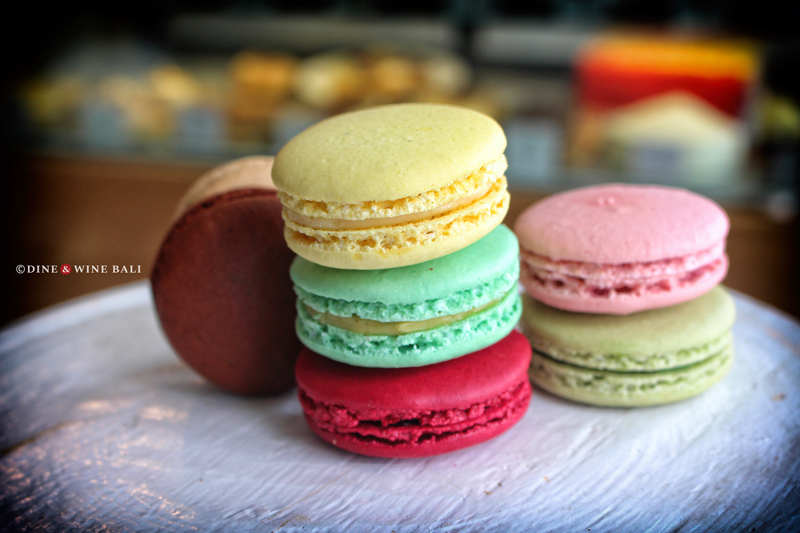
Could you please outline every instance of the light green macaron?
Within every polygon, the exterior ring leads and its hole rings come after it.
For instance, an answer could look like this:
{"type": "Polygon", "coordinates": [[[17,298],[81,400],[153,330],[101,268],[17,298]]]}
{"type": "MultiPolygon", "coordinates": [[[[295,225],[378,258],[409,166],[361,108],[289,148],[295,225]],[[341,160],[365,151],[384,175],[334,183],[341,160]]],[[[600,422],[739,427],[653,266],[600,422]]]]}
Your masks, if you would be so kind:
{"type": "Polygon", "coordinates": [[[668,307],[640,312],[624,316],[567,312],[547,306],[526,295],[523,299],[522,327],[534,350],[530,376],[534,384],[560,397],[592,405],[630,407],[661,404],[682,400],[702,393],[725,376],[734,360],[731,329],[735,319],[735,307],[731,297],[724,288],[718,286],[707,293],[691,301],[668,307]]]}
{"type": "Polygon", "coordinates": [[[522,308],[516,285],[519,273],[518,244],[513,232],[501,225],[473,244],[454,253],[416,265],[380,270],[349,270],[329,268],[297,257],[289,272],[298,296],[296,329],[301,342],[317,353],[351,365],[373,367],[412,367],[437,363],[479,350],[499,341],[511,331],[519,320],[522,308]]]}

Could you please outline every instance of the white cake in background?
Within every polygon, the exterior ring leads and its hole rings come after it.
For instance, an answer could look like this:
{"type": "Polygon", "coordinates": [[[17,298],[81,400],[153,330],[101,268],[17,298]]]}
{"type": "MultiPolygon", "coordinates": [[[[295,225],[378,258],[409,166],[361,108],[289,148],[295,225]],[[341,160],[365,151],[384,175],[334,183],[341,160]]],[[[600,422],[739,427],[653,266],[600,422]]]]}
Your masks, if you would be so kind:
{"type": "Polygon", "coordinates": [[[637,102],[614,111],[608,115],[605,130],[606,161],[611,166],[634,175],[647,176],[689,185],[706,186],[722,184],[739,178],[746,156],[747,138],[741,122],[723,113],[696,96],[683,92],[672,92],[637,102]]]}

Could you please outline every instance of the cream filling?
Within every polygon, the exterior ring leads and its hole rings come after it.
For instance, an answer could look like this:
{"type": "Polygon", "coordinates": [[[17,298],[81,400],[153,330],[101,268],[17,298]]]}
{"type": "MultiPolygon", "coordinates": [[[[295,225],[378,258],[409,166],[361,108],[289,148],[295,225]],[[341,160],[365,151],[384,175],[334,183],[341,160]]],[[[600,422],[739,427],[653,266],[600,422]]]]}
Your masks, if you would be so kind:
{"type": "Polygon", "coordinates": [[[612,286],[617,284],[650,278],[658,278],[684,274],[712,263],[724,255],[725,244],[724,240],[707,249],[683,256],[650,261],[613,264],[605,263],[594,263],[571,260],[553,260],[545,256],[536,254],[524,249],[521,250],[521,259],[534,271],[547,273],[554,276],[570,277],[584,280],[588,283],[601,286],[612,286]]]}
{"type": "Polygon", "coordinates": [[[360,220],[352,220],[334,219],[306,216],[288,208],[284,210],[288,219],[298,224],[315,229],[330,230],[341,230],[362,229],[411,223],[430,218],[459,208],[474,202],[487,195],[496,182],[492,181],[480,188],[475,194],[448,202],[430,210],[392,217],[375,218],[360,220]]]}
{"type": "Polygon", "coordinates": [[[310,315],[322,325],[329,325],[363,335],[398,335],[431,329],[447,325],[463,320],[481,312],[501,302],[503,297],[490,301],[479,307],[459,313],[418,321],[383,322],[361,318],[357,316],[343,317],[325,313],[321,313],[306,305],[306,309],[310,315]]]}

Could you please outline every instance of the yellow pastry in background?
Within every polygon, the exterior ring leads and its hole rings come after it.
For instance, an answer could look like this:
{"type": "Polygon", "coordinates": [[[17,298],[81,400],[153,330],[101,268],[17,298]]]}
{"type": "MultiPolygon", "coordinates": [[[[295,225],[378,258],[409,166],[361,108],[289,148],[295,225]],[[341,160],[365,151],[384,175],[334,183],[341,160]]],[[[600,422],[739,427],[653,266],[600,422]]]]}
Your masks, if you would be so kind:
{"type": "Polygon", "coordinates": [[[418,66],[413,60],[396,54],[384,53],[367,56],[366,60],[370,95],[373,99],[382,100],[387,103],[397,102],[410,96],[421,85],[421,78],[418,66]]]}
{"type": "Polygon", "coordinates": [[[257,95],[264,99],[279,100],[287,96],[291,88],[296,62],[293,57],[283,54],[266,54],[248,51],[237,54],[231,61],[230,71],[232,80],[237,90],[257,95]]]}
{"type": "Polygon", "coordinates": [[[283,54],[271,54],[246,51],[234,56],[230,64],[230,76],[232,83],[231,99],[229,105],[232,135],[239,140],[246,140],[260,142],[268,135],[269,125],[278,112],[280,106],[290,94],[297,61],[293,57],[283,54]]]}
{"type": "Polygon", "coordinates": [[[354,104],[362,98],[366,89],[366,77],[362,67],[358,61],[350,55],[332,53],[312,57],[302,62],[299,66],[294,79],[294,95],[302,102],[319,109],[331,110],[354,104]]]}

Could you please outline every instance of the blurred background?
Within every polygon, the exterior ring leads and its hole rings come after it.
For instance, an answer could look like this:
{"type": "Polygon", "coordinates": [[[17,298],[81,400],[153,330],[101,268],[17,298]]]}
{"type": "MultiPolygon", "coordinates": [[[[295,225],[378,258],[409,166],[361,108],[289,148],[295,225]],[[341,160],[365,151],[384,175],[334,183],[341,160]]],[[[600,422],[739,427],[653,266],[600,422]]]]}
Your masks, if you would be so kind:
{"type": "Polygon", "coordinates": [[[321,118],[348,110],[395,102],[442,102],[473,108],[496,118],[506,130],[512,203],[507,225],[529,204],[559,190],[606,182],[655,183],[688,188],[717,200],[728,212],[732,223],[728,246],[732,268],[725,284],[800,316],[800,235],[797,210],[800,185],[800,62],[800,2],[759,0],[472,0],[250,0],[164,1],[20,2],[5,38],[2,110],[3,224],[6,291],[0,323],[88,292],[146,277],[181,196],[199,175],[220,162],[252,154],[274,154],[293,136],[321,118]],[[16,274],[17,265],[133,265],[134,274],[16,274]]]}

